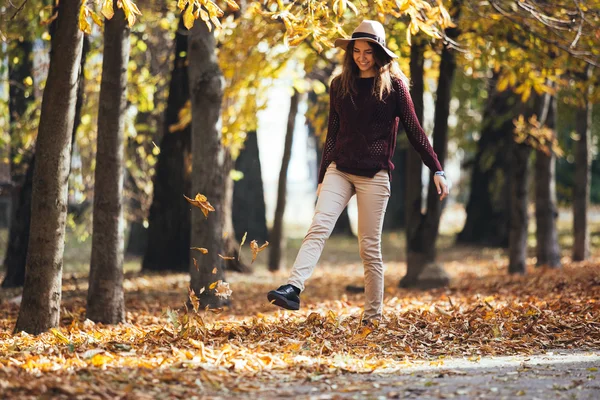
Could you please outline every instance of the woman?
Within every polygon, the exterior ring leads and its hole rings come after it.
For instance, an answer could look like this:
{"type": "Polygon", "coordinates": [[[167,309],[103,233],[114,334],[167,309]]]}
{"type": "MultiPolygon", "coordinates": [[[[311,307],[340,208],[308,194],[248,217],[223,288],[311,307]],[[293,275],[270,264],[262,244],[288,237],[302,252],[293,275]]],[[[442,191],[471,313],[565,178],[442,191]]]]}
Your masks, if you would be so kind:
{"type": "Polygon", "coordinates": [[[411,145],[418,151],[424,163],[434,174],[434,181],[441,200],[449,194],[449,187],[438,159],[416,116],[412,100],[409,93],[408,82],[395,60],[397,56],[385,46],[385,34],[383,26],[377,21],[364,20],[354,31],[351,39],[337,39],[334,46],[346,49],[342,73],[332,81],[330,92],[330,110],[327,135],[320,169],[317,193],[318,199],[312,223],[299,251],[287,284],[268,293],[268,299],[276,305],[289,310],[298,310],[300,305],[299,295],[304,289],[304,283],[311,275],[321,254],[325,241],[329,236],[339,216],[352,196],[356,193],[358,209],[358,233],[360,252],[364,267],[365,283],[365,301],[363,322],[379,319],[382,313],[384,278],[384,270],[381,253],[381,233],[385,211],[390,193],[390,176],[394,166],[391,161],[395,147],[398,118],[402,123],[411,145]]]}

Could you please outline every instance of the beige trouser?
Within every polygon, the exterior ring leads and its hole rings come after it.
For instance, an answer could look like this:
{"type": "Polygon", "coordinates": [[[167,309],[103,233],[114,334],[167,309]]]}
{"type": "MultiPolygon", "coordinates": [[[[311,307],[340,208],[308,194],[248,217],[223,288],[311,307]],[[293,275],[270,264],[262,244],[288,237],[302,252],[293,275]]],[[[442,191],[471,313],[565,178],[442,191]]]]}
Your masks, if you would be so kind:
{"type": "Polygon", "coordinates": [[[382,312],[384,272],[381,250],[381,234],[384,216],[390,194],[390,184],[387,170],[381,170],[372,178],[364,177],[346,173],[337,170],[333,162],[328,168],[324,178],[311,225],[297,256],[288,283],[304,290],[304,283],[312,274],[324,247],[325,240],[329,237],[339,216],[353,195],[357,194],[358,218],[358,235],[360,255],[363,261],[365,281],[365,294],[364,319],[380,317],[382,312]]]}

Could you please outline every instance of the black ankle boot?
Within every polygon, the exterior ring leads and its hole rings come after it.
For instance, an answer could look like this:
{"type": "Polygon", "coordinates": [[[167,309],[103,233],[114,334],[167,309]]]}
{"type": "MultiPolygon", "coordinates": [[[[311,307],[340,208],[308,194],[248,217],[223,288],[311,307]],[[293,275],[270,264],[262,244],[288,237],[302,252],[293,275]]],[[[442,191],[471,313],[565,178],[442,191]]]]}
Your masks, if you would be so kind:
{"type": "Polygon", "coordinates": [[[300,306],[300,299],[299,297],[300,289],[290,284],[286,284],[281,286],[277,289],[269,292],[267,296],[268,300],[272,303],[276,305],[285,309],[292,310],[299,310],[300,306]]]}

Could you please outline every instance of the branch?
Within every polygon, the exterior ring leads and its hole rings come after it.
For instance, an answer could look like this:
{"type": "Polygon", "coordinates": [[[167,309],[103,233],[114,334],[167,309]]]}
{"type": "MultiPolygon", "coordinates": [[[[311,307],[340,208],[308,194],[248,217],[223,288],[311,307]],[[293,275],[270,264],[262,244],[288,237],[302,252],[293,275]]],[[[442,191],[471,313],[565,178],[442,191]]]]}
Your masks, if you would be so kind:
{"type": "Polygon", "coordinates": [[[11,20],[13,19],[21,12],[28,0],[24,0],[20,7],[18,8],[11,18],[11,20]]]}

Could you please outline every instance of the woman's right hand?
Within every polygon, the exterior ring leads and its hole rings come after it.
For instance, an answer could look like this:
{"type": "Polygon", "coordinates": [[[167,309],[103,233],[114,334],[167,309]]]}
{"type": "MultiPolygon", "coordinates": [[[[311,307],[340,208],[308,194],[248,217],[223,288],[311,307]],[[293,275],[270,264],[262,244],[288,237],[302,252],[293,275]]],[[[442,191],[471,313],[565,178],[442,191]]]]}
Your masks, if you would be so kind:
{"type": "Polygon", "coordinates": [[[317,197],[319,197],[321,189],[322,184],[318,184],[317,190],[316,195],[317,193],[317,197]]]}

